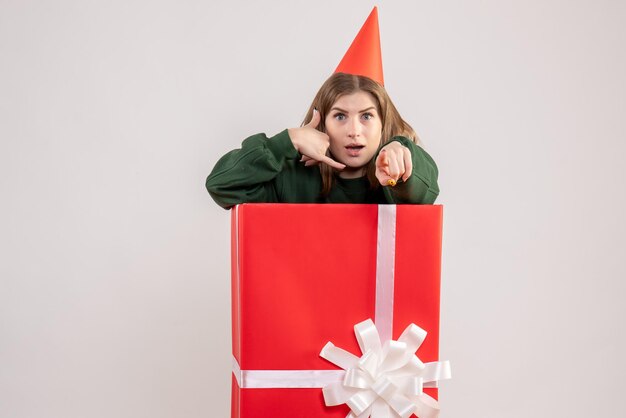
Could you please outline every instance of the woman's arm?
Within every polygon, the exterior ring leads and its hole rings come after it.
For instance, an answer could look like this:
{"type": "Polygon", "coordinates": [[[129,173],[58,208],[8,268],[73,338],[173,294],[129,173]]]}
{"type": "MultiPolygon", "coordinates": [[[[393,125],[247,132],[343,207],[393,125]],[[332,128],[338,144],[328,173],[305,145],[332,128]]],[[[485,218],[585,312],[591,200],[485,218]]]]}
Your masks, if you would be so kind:
{"type": "MultiPolygon", "coordinates": [[[[301,157],[302,167],[324,163],[340,170],[346,166],[325,155],[330,143],[328,135],[315,129],[320,121],[319,112],[315,111],[312,120],[302,127],[288,129],[270,138],[263,134],[254,135],[243,141],[242,148],[230,152],[219,160],[206,181],[206,187],[213,199],[222,207],[228,208],[241,203],[276,203],[285,199],[297,201],[314,199],[318,195],[317,184],[302,190],[293,190],[294,181],[305,175],[298,167],[296,159],[301,157]],[[288,193],[284,196],[284,191],[277,190],[276,177],[289,167],[288,193]]],[[[311,186],[310,173],[300,182],[305,186],[311,186]]]]}
{"type": "Polygon", "coordinates": [[[376,160],[377,166],[377,177],[383,187],[386,199],[389,203],[400,204],[406,203],[415,204],[430,204],[434,203],[439,193],[439,188],[437,183],[438,169],[432,157],[422,148],[406,137],[395,137],[382,148],[376,160]],[[392,187],[386,182],[390,179],[397,180],[397,184],[392,187]]]}
{"type": "Polygon", "coordinates": [[[300,157],[289,136],[288,131],[284,130],[278,134],[269,138],[264,134],[256,134],[244,140],[240,149],[233,150],[222,157],[216,164],[206,181],[206,188],[216,203],[225,208],[229,208],[237,204],[244,203],[260,202],[269,203],[278,202],[278,197],[273,180],[284,168],[288,160],[293,160],[300,157]]]}

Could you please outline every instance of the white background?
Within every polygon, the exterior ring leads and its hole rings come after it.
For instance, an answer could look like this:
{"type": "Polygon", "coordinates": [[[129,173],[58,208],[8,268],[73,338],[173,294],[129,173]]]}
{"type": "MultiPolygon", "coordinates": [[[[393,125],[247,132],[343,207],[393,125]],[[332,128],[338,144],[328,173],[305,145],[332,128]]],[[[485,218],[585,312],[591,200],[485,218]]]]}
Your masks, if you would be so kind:
{"type": "MultiPolygon", "coordinates": [[[[203,182],[217,159],[252,133],[270,133],[298,125],[319,86],[334,69],[373,6],[372,1],[262,1],[258,2],[164,1],[56,1],[0,0],[0,418],[75,417],[226,417],[229,413],[230,369],[229,296],[229,213],[211,202],[203,182]]],[[[419,1],[378,1],[387,90],[404,117],[413,125],[440,167],[441,203],[445,205],[441,357],[452,361],[454,379],[441,385],[442,417],[498,418],[624,416],[625,329],[626,230],[625,167],[626,133],[626,2],[617,0],[419,1]]]]}

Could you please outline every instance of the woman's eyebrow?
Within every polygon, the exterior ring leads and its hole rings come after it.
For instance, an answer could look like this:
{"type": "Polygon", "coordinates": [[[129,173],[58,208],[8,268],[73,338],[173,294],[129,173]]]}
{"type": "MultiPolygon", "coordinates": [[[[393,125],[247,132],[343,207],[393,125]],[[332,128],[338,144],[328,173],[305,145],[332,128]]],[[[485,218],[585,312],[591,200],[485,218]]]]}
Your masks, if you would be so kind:
{"type": "MultiPolygon", "coordinates": [[[[371,106],[367,108],[359,111],[358,112],[358,113],[362,113],[371,110],[376,110],[374,106],[371,106]]],[[[344,113],[349,113],[349,112],[343,109],[336,107],[334,107],[329,110],[333,111],[335,110],[344,113]]]]}

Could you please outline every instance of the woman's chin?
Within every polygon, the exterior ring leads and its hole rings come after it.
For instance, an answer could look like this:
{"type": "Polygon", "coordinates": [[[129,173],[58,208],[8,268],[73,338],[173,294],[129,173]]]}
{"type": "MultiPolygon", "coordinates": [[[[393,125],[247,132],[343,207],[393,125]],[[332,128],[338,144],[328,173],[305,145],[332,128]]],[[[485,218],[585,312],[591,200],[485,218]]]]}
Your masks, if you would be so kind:
{"type": "Polygon", "coordinates": [[[362,177],[366,175],[366,170],[365,166],[357,165],[352,165],[345,163],[347,162],[341,162],[347,166],[343,170],[339,171],[339,176],[342,178],[355,178],[362,177]]]}

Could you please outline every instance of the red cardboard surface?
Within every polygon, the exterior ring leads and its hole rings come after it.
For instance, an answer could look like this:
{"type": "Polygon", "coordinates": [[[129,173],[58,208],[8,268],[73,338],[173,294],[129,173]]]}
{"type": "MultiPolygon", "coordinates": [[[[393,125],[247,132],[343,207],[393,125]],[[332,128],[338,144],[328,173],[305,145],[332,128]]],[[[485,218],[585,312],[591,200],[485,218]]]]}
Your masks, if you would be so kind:
{"type": "MultiPolygon", "coordinates": [[[[378,205],[244,204],[232,211],[232,291],[233,353],[242,370],[338,370],[336,366],[319,357],[320,350],[328,341],[356,355],[361,355],[354,333],[354,325],[368,318],[374,319],[376,284],[376,257],[378,205]]],[[[438,361],[440,268],[441,248],[442,207],[438,205],[397,205],[393,339],[397,339],[411,322],[428,331],[427,338],[416,354],[423,362],[438,361]]],[[[349,410],[346,406],[326,407],[320,389],[272,389],[240,388],[233,377],[232,417],[345,417],[349,410]]],[[[428,388],[427,393],[436,397],[436,390],[428,388]]]]}

